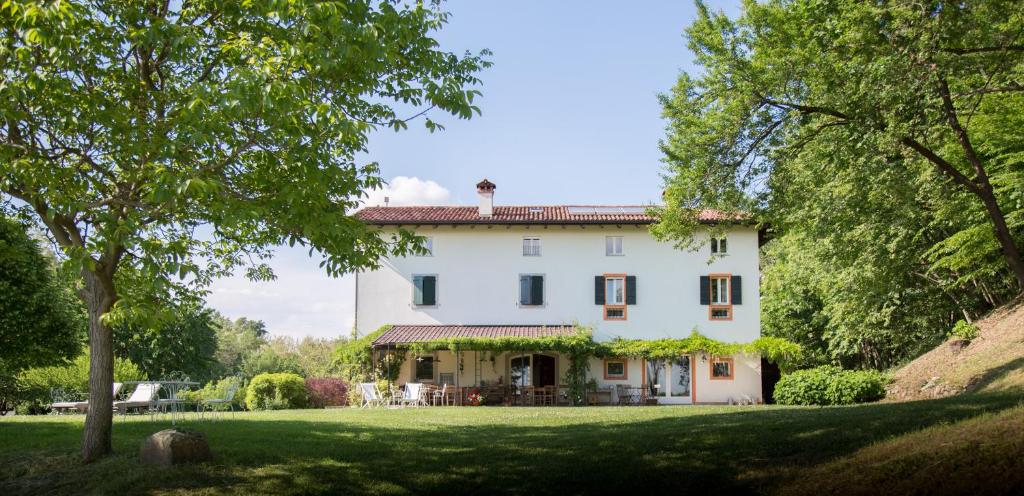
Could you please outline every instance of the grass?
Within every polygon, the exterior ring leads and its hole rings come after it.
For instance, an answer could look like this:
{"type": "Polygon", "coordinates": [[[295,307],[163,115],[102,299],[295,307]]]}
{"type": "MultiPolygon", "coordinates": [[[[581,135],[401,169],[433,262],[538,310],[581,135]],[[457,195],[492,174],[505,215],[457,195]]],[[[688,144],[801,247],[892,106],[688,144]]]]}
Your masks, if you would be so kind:
{"type": "MultiPolygon", "coordinates": [[[[827,408],[744,407],[436,408],[393,410],[313,410],[246,413],[218,423],[188,421],[183,426],[205,432],[216,458],[212,463],[166,469],[141,468],[135,455],[143,437],[167,426],[167,421],[151,422],[143,416],[114,422],[115,455],[93,465],[81,466],[76,455],[83,417],[65,416],[6,418],[0,420],[0,494],[173,494],[177,493],[256,494],[376,493],[380,494],[493,492],[515,494],[538,493],[582,494],[626,487],[636,491],[712,489],[737,493],[813,492],[815,481],[824,487],[837,474],[858,474],[858,463],[878,460],[874,451],[907,435],[942,441],[942,429],[960,429],[965,443],[974,435],[1008,434],[1004,431],[984,431],[985,419],[1000,419],[1008,425],[1024,423],[1020,394],[990,393],[926,401],[827,408]]],[[[917,462],[882,468],[879,481],[904,477],[904,469],[922,470],[917,462]]],[[[1024,472],[1020,456],[1007,461],[1018,474],[1024,472]]]]}

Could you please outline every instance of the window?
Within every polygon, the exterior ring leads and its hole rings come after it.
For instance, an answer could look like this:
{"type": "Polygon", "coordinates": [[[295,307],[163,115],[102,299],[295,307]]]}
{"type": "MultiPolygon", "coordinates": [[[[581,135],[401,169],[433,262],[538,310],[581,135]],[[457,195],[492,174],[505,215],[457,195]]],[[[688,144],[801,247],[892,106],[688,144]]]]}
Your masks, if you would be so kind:
{"type": "Polygon", "coordinates": [[[540,238],[523,238],[523,256],[541,256],[541,243],[540,238]]]}
{"type": "Polygon", "coordinates": [[[544,304],[544,275],[523,274],[519,276],[519,304],[522,306],[538,306],[544,304]]]}
{"type": "Polygon", "coordinates": [[[610,276],[605,276],[604,282],[605,286],[605,297],[604,316],[606,320],[626,320],[626,278],[622,275],[612,275],[610,276]]]}
{"type": "Polygon", "coordinates": [[[720,238],[711,238],[710,244],[712,254],[727,254],[727,239],[724,237],[720,238]]]}
{"type": "Polygon", "coordinates": [[[606,256],[623,256],[623,236],[607,236],[606,239],[606,256]]]}
{"type": "Polygon", "coordinates": [[[730,281],[731,277],[728,275],[710,275],[710,297],[709,318],[712,320],[731,320],[732,316],[732,305],[730,299],[730,281]]]}
{"type": "Polygon", "coordinates": [[[433,237],[425,237],[423,245],[425,252],[421,254],[417,254],[417,256],[433,256],[433,237]]]}
{"type": "Polygon", "coordinates": [[[710,380],[732,380],[734,376],[734,363],[732,358],[723,358],[717,357],[711,359],[710,366],[710,380]]]}
{"type": "Polygon", "coordinates": [[[436,285],[437,275],[413,275],[413,282],[414,289],[413,300],[413,304],[417,306],[432,306],[436,305],[436,285]]]}
{"type": "Polygon", "coordinates": [[[604,362],[604,380],[628,380],[628,375],[626,361],[621,359],[606,359],[604,362]]]}
{"type": "Polygon", "coordinates": [[[433,381],[435,360],[433,356],[421,356],[416,358],[415,363],[415,381],[433,381]]]}

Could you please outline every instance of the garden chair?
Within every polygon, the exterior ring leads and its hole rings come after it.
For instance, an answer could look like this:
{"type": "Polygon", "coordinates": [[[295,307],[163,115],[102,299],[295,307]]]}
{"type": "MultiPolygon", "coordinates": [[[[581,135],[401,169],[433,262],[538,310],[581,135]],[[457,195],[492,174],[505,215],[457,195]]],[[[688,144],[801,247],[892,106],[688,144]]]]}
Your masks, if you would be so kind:
{"type": "MultiPolygon", "coordinates": [[[[59,414],[65,411],[73,408],[82,413],[88,412],[88,401],[67,401],[68,397],[60,397],[64,391],[55,388],[55,390],[51,390],[51,396],[54,400],[58,399],[62,401],[56,401],[49,406],[59,414]]],[[[112,397],[116,399],[124,384],[118,382],[112,383],[112,397]]]]}
{"type": "Polygon", "coordinates": [[[241,379],[235,378],[231,383],[223,396],[219,398],[205,399],[201,399],[198,407],[200,412],[200,418],[202,419],[208,410],[211,414],[211,421],[216,419],[215,413],[219,408],[223,414],[224,405],[227,405],[233,418],[234,412],[234,398],[241,384],[241,379]]]}
{"type": "Polygon", "coordinates": [[[145,408],[151,413],[155,407],[158,393],[161,386],[157,383],[147,383],[139,384],[127,400],[114,402],[113,406],[124,416],[128,410],[134,408],[136,409],[145,408]]]}
{"type": "Polygon", "coordinates": [[[360,383],[360,387],[363,402],[361,406],[362,407],[385,406],[385,401],[377,387],[375,383],[360,383]]]}
{"type": "Polygon", "coordinates": [[[443,384],[441,389],[436,389],[432,391],[432,405],[437,406],[439,402],[443,406],[447,406],[448,402],[448,387],[447,383],[443,384]]]}
{"type": "Polygon", "coordinates": [[[403,396],[399,400],[399,404],[404,407],[406,405],[411,404],[416,407],[427,404],[422,394],[424,390],[422,383],[406,383],[403,396]]]}
{"type": "MultiPolygon", "coordinates": [[[[188,401],[180,394],[186,391],[179,388],[175,388],[171,391],[165,387],[164,390],[169,393],[168,398],[157,398],[157,407],[160,412],[167,413],[169,409],[173,408],[177,411],[177,409],[188,401]]],[[[189,376],[179,371],[174,371],[167,374],[161,381],[179,381],[188,382],[191,380],[189,376]]]]}

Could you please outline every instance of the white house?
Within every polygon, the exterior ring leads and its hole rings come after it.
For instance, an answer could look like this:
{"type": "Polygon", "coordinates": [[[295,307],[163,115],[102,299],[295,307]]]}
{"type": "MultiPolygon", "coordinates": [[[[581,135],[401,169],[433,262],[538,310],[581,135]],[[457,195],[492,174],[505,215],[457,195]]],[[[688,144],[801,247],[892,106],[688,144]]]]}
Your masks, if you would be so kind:
{"type": "MultiPolygon", "coordinates": [[[[647,229],[652,220],[641,206],[502,206],[493,204],[495,185],[486,179],[478,184],[479,206],[368,207],[359,212],[359,218],[384,230],[407,229],[427,238],[428,255],[386,259],[381,269],[357,274],[356,329],[362,336],[388,324],[393,328],[376,339],[373,346],[399,348],[410,343],[460,336],[536,336],[574,332],[575,324],[591,328],[595,340],[685,338],[694,330],[718,341],[746,343],[760,337],[758,231],[751,225],[732,221],[725,234],[694,253],[654,239],[647,229]]],[[[591,359],[589,375],[601,385],[647,386],[660,403],[719,403],[761,396],[761,359],[755,355],[710,357],[697,354],[657,363],[627,358],[591,359]]],[[[479,353],[463,358],[461,371],[456,373],[456,360],[446,351],[404,360],[398,380],[469,385],[521,384],[538,386],[561,385],[569,361],[558,353],[536,350],[530,353],[479,358],[479,353]]],[[[708,224],[726,222],[718,212],[706,211],[701,216],[708,224]]]]}

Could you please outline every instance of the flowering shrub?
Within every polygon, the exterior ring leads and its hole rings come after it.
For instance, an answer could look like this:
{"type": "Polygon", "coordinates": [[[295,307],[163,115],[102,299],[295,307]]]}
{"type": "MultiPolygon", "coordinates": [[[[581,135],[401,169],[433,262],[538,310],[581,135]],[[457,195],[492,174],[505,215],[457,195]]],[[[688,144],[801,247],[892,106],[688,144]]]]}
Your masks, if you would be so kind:
{"type": "Polygon", "coordinates": [[[480,393],[478,389],[474,389],[467,397],[469,404],[473,406],[479,406],[483,404],[484,400],[484,396],[480,393]]]}
{"type": "Polygon", "coordinates": [[[348,385],[343,379],[335,378],[306,378],[305,383],[310,407],[317,408],[322,408],[330,406],[346,406],[348,403],[348,385]]]}

